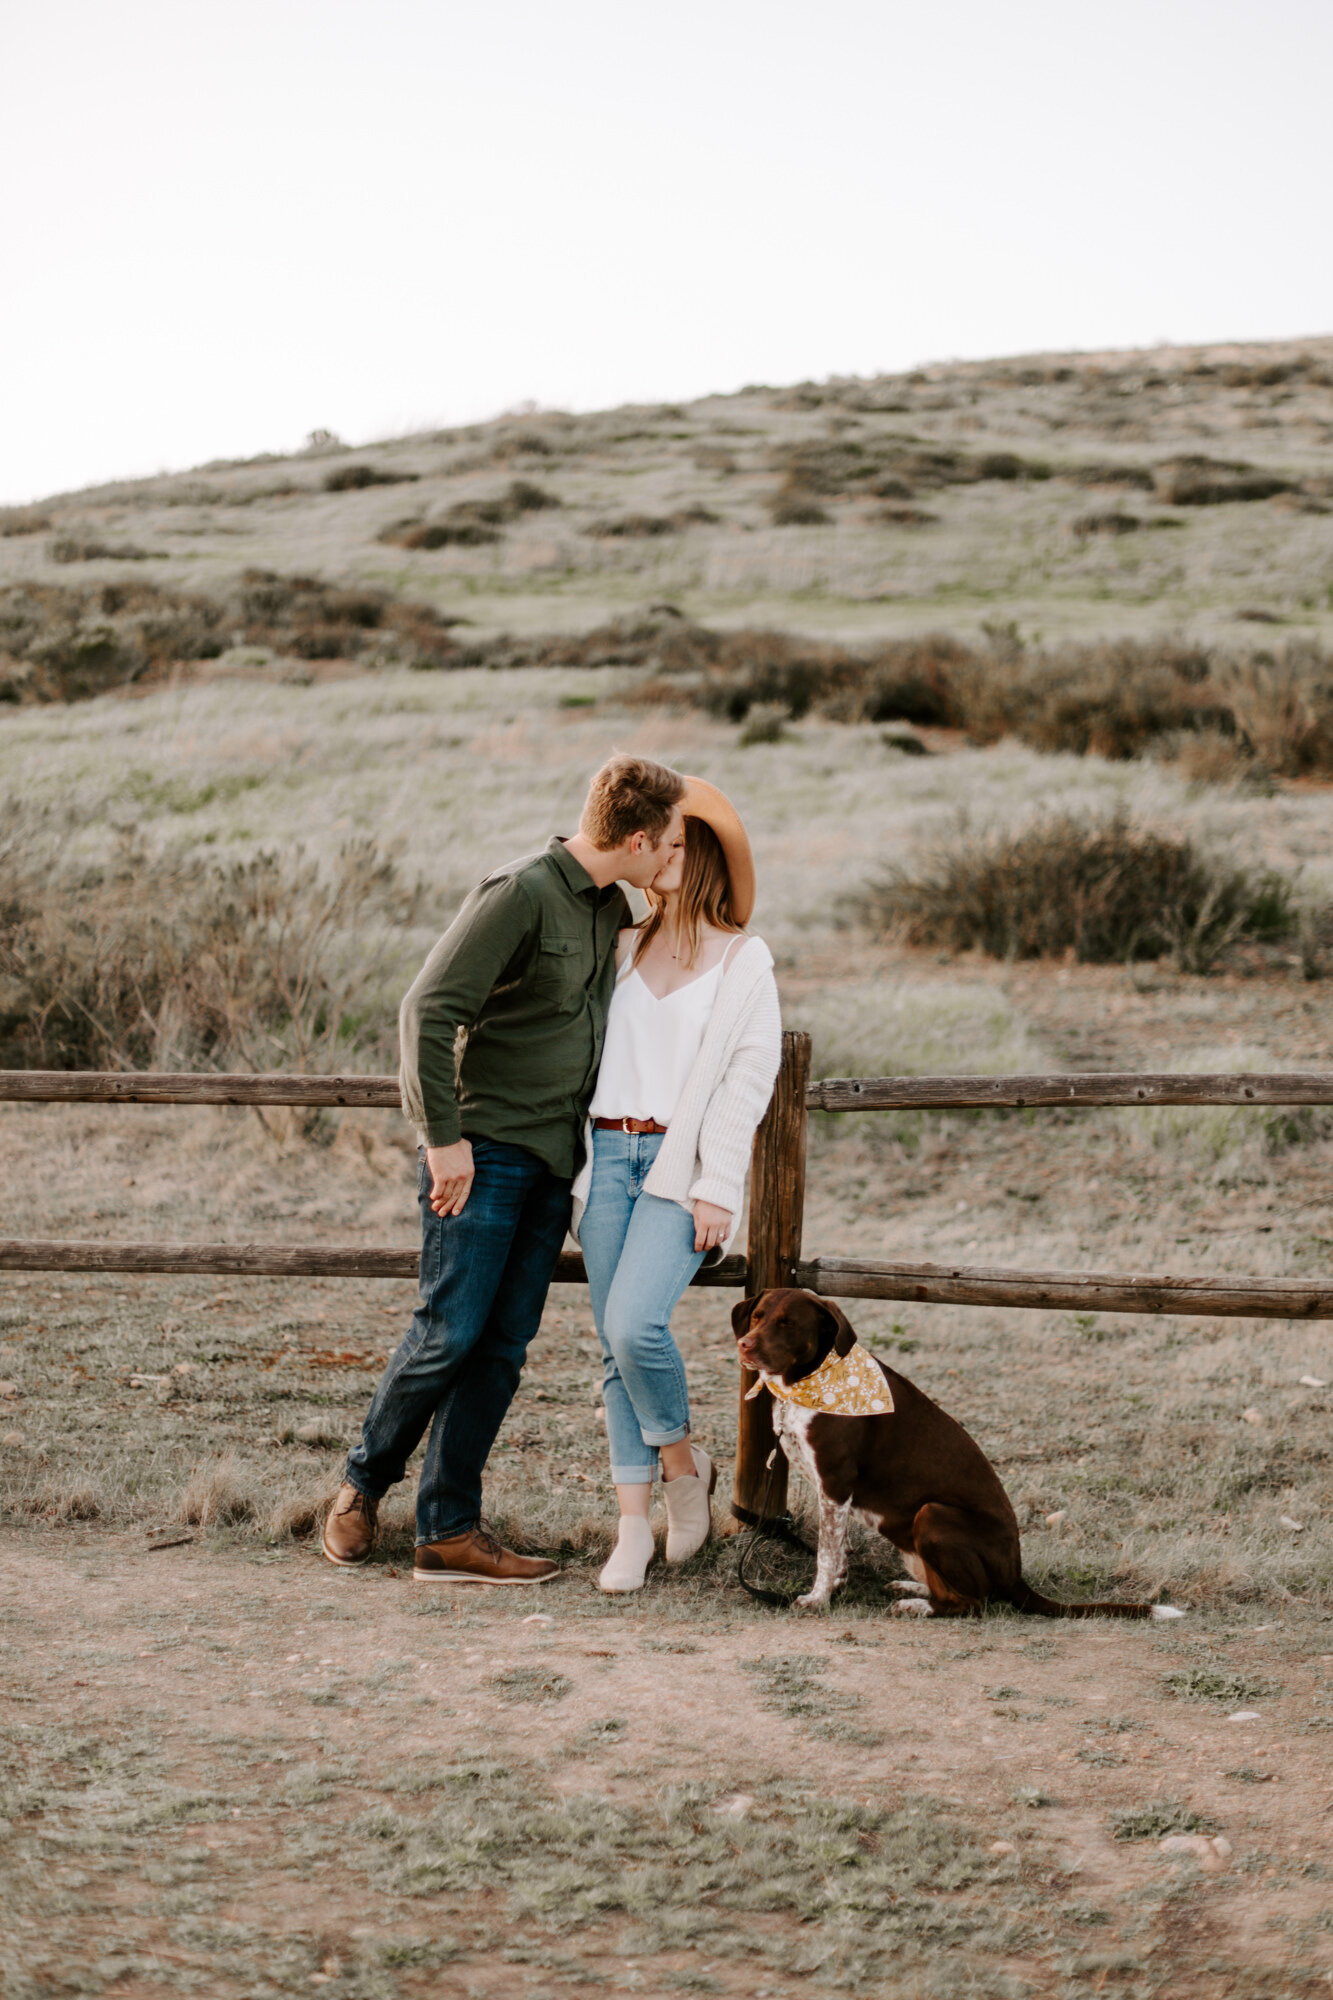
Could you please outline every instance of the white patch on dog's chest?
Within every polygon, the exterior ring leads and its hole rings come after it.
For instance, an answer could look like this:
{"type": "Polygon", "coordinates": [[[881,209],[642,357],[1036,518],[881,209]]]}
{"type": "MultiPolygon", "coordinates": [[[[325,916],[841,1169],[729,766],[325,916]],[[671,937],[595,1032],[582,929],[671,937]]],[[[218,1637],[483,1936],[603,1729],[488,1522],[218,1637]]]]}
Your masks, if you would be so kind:
{"type": "MultiPolygon", "coordinates": [[[[788,1461],[806,1476],[819,1494],[825,1493],[821,1473],[809,1436],[810,1424],[824,1412],[775,1399],[775,1430],[788,1461]]],[[[850,1513],[876,1534],[883,1531],[883,1517],[881,1513],[853,1506],[850,1513]]]]}
{"type": "Polygon", "coordinates": [[[811,1423],[821,1412],[786,1401],[775,1401],[775,1427],[788,1460],[802,1471],[818,1491],[822,1491],[822,1481],[818,1465],[808,1436],[811,1423]]]}

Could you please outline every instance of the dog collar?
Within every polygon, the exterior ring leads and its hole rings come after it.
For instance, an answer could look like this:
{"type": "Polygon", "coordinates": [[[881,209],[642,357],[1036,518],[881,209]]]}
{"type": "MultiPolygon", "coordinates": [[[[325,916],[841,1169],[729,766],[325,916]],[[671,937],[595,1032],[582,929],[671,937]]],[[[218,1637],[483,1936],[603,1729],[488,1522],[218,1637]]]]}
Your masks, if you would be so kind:
{"type": "Polygon", "coordinates": [[[876,1360],[858,1341],[844,1357],[831,1352],[817,1370],[790,1387],[764,1375],[747,1394],[753,1398],[766,1385],[776,1398],[824,1413],[853,1416],[865,1416],[893,1412],[894,1404],[889,1384],[876,1360]]]}

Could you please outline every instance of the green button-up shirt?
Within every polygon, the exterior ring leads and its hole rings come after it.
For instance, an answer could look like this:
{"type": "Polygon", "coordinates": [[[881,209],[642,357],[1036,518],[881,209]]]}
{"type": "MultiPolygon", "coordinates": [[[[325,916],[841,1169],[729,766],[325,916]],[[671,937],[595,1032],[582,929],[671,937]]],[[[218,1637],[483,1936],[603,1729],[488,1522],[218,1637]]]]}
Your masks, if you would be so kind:
{"type": "Polygon", "coordinates": [[[601,890],[554,835],[543,850],[497,869],[472,892],[422,968],[400,1008],[401,1084],[404,1109],[427,1146],[450,1145],[461,1136],[489,1138],[527,1147],[559,1175],[572,1177],[581,1163],[583,1127],[602,1051],[618,933],[633,920],[623,892],[615,884],[601,890]]]}

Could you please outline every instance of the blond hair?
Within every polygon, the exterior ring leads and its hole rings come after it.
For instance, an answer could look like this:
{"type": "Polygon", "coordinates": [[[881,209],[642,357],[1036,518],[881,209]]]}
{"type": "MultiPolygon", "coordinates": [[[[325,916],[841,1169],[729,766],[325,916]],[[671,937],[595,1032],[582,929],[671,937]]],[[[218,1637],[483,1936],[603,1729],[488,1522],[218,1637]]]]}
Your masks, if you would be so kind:
{"type": "Polygon", "coordinates": [[[580,831],[600,851],[614,850],[641,830],[655,846],[670,823],[672,812],[684,795],[685,782],[679,773],[650,759],[618,752],[593,776],[580,821],[580,831]]]}
{"type": "MultiPolygon", "coordinates": [[[[741,933],[744,929],[734,915],[731,879],[721,842],[710,825],[698,817],[687,816],[684,822],[685,851],[681,885],[678,895],[678,932],[681,962],[693,966],[704,929],[741,933]]],[[[635,949],[636,960],[659,931],[664,920],[665,903],[650,887],[646,892],[651,908],[639,926],[635,949]]]]}

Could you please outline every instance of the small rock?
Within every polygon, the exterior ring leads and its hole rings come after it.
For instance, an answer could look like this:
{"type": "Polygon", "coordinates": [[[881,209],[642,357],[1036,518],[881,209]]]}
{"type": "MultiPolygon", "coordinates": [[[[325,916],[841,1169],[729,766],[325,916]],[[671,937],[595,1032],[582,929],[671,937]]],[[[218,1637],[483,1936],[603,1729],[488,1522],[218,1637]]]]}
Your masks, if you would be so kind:
{"type": "Polygon", "coordinates": [[[1212,1838],[1212,1846],[1217,1855],[1224,1861],[1229,1860],[1233,1852],[1232,1844],[1225,1836],[1219,1835],[1212,1838]]]}
{"type": "Polygon", "coordinates": [[[1261,1426],[1265,1420],[1258,1408],[1250,1407],[1242,1412],[1241,1421],[1257,1426],[1261,1426]]]}
{"type": "Polygon", "coordinates": [[[1319,1378],[1311,1374],[1304,1374],[1299,1379],[1299,1385],[1311,1388],[1321,1388],[1329,1386],[1327,1378],[1319,1378]]]}
{"type": "Polygon", "coordinates": [[[1261,1719],[1260,1711],[1242,1710],[1233,1713],[1227,1718],[1230,1723],[1248,1723],[1261,1719]]]}
{"type": "Polygon", "coordinates": [[[752,1795],[739,1793],[726,1796],[714,1802],[710,1809],[714,1815],[736,1818],[745,1817],[755,1805],[755,1799],[752,1795]]]}
{"type": "Polygon", "coordinates": [[[0,1397],[16,1397],[19,1392],[17,1381],[5,1379],[0,1381],[0,1397]]]}
{"type": "Polygon", "coordinates": [[[521,1621],[527,1625],[550,1626],[555,1622],[553,1616],[548,1614],[532,1614],[521,1621]]]}
{"type": "Polygon", "coordinates": [[[174,1365],[171,1371],[172,1375],[179,1377],[185,1376],[195,1372],[195,1364],[187,1361],[183,1361],[174,1365]]]}
{"type": "Polygon", "coordinates": [[[22,1449],[26,1443],[25,1435],[21,1431],[13,1430],[3,1434],[0,1438],[0,1444],[7,1448],[16,1449],[22,1449]]]}
{"type": "Polygon", "coordinates": [[[1290,1531],[1296,1533],[1303,1532],[1305,1524],[1286,1515],[1279,1517],[1281,1526],[1290,1531]]]}
{"type": "Polygon", "coordinates": [[[1000,1839],[989,1844],[987,1851],[992,1855],[1001,1856],[1011,1855],[1017,1851],[1014,1843],[1000,1839]]]}
{"type": "Polygon", "coordinates": [[[170,1376],[158,1374],[135,1374],[130,1377],[129,1386],[138,1388],[149,1387],[158,1387],[170,1380],[170,1376]]]}
{"type": "Polygon", "coordinates": [[[1045,1524],[1049,1527],[1056,1527],[1067,1518],[1067,1510],[1061,1509],[1045,1515],[1045,1524]]]}

